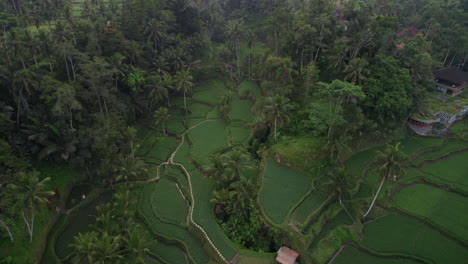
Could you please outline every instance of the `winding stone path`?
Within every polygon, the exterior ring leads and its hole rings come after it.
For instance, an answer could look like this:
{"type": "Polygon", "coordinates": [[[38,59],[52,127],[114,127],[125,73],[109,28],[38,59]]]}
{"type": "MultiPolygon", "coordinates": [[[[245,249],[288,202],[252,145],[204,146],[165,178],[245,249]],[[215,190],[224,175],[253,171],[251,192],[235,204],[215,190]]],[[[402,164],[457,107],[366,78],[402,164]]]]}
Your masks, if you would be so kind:
{"type": "Polygon", "coordinates": [[[157,166],[157,170],[156,177],[145,182],[150,182],[159,180],[160,176],[160,167],[167,165],[174,165],[179,167],[183,170],[187,177],[188,182],[191,201],[191,207],[189,204],[189,219],[191,223],[201,231],[206,239],[219,256],[225,263],[229,263],[223,255],[212,241],[205,230],[193,220],[193,214],[195,206],[195,200],[194,198],[190,174],[182,164],[174,162],[174,158],[176,154],[185,141],[185,135],[192,129],[202,124],[207,122],[221,120],[219,119],[207,119],[189,128],[183,133],[181,135],[181,140],[178,146],[170,156],[167,161],[163,162],[157,166]]]}

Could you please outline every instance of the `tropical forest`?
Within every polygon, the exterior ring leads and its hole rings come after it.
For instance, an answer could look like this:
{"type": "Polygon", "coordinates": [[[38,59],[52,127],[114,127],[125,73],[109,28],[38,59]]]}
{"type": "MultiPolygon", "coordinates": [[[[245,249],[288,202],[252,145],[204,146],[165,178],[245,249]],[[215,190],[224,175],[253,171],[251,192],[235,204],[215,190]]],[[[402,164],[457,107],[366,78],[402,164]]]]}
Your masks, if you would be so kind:
{"type": "Polygon", "coordinates": [[[468,0],[0,0],[0,264],[138,264],[460,264],[468,261],[468,0]]]}

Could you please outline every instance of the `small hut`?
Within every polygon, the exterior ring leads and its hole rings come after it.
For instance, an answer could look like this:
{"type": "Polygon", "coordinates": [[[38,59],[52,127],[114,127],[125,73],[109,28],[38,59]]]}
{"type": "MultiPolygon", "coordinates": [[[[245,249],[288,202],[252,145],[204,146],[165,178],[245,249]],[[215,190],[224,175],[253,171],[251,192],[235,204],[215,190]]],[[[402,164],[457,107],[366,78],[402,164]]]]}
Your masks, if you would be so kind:
{"type": "Polygon", "coordinates": [[[292,264],[299,263],[295,261],[299,255],[299,253],[287,247],[283,246],[277,251],[278,255],[276,259],[277,262],[281,264],[292,264]]]}

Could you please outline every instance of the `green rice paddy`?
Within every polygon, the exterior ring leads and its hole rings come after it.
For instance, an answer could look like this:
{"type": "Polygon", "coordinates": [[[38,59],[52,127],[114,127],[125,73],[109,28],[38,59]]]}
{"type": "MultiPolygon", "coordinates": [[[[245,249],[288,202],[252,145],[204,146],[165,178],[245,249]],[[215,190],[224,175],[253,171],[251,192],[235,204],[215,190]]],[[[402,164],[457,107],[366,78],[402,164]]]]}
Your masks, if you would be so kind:
{"type": "Polygon", "coordinates": [[[339,255],[333,262],[335,264],[350,264],[354,263],[365,264],[418,264],[419,262],[405,258],[393,257],[380,257],[368,254],[353,247],[346,246],[339,255]]]}
{"type": "Polygon", "coordinates": [[[430,221],[451,233],[465,239],[468,237],[468,221],[466,221],[466,212],[468,199],[463,196],[424,184],[417,184],[401,190],[394,199],[396,205],[406,211],[430,221]]]}
{"type": "Polygon", "coordinates": [[[462,246],[458,243],[427,226],[411,219],[393,214],[385,216],[365,225],[363,245],[373,250],[383,253],[394,253],[406,254],[410,256],[416,256],[437,263],[463,263],[468,257],[468,249],[462,246]]]}
{"type": "Polygon", "coordinates": [[[309,194],[293,212],[291,215],[291,219],[292,219],[303,225],[309,217],[317,212],[324,204],[328,197],[329,196],[325,194],[317,191],[314,191],[309,194]]]}
{"type": "Polygon", "coordinates": [[[177,224],[182,226],[186,225],[187,219],[188,209],[188,205],[186,199],[185,201],[180,192],[177,188],[175,183],[165,179],[161,179],[159,183],[155,187],[153,192],[151,196],[151,203],[154,209],[154,214],[162,219],[162,220],[177,224]]]}
{"type": "Polygon", "coordinates": [[[263,180],[261,188],[258,195],[259,203],[267,217],[277,224],[281,224],[287,219],[289,211],[294,207],[310,188],[311,182],[310,178],[296,171],[279,165],[271,159],[269,157],[266,161],[265,168],[263,172],[263,180]]]}

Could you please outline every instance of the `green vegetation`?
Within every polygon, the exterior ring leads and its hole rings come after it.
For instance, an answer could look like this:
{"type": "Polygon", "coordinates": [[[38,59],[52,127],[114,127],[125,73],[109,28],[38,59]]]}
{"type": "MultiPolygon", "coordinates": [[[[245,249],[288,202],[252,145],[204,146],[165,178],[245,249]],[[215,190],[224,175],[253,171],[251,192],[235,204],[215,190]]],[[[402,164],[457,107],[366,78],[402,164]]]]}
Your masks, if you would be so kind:
{"type": "Polygon", "coordinates": [[[45,1],[11,0],[0,2],[0,170],[0,264],[33,263],[274,263],[278,248],[285,245],[300,253],[300,263],[358,262],[369,263],[461,263],[467,256],[466,198],[468,187],[466,177],[468,153],[466,110],[468,92],[456,93],[468,69],[465,44],[467,38],[466,3],[458,0],[399,1],[271,0],[242,1],[238,0],[63,0],[45,1]],[[414,136],[428,130],[407,119],[436,120],[441,116],[427,137],[414,136]],[[436,90],[434,80],[453,87],[454,96],[436,90]],[[440,111],[450,116],[459,113],[455,122],[448,124],[440,111]],[[448,76],[439,76],[443,67],[448,76]]]}
{"type": "Polygon", "coordinates": [[[464,210],[466,203],[466,197],[426,185],[422,184],[418,184],[401,190],[394,199],[397,206],[406,211],[429,220],[431,222],[445,230],[462,239],[467,237],[468,233],[468,225],[464,219],[465,214],[464,210]]]}
{"type": "Polygon", "coordinates": [[[365,226],[364,234],[365,233],[363,245],[371,249],[383,253],[401,253],[410,256],[415,256],[432,261],[436,263],[457,263],[466,258],[468,251],[465,247],[461,246],[456,242],[442,235],[437,231],[425,225],[413,220],[393,214],[391,214],[377,219],[365,226]],[[387,239],[382,239],[383,235],[387,239]]]}
{"type": "Polygon", "coordinates": [[[350,263],[354,263],[371,264],[375,263],[384,264],[415,264],[420,262],[411,260],[406,258],[392,257],[391,256],[387,257],[380,257],[365,253],[353,247],[346,246],[343,250],[335,260],[333,263],[343,264],[350,263]]]}
{"type": "Polygon", "coordinates": [[[263,173],[262,182],[262,186],[259,193],[259,203],[262,207],[266,216],[276,224],[280,224],[287,220],[290,212],[299,200],[304,196],[311,184],[311,179],[304,175],[298,172],[288,168],[280,166],[271,159],[267,159],[263,173]]]}

